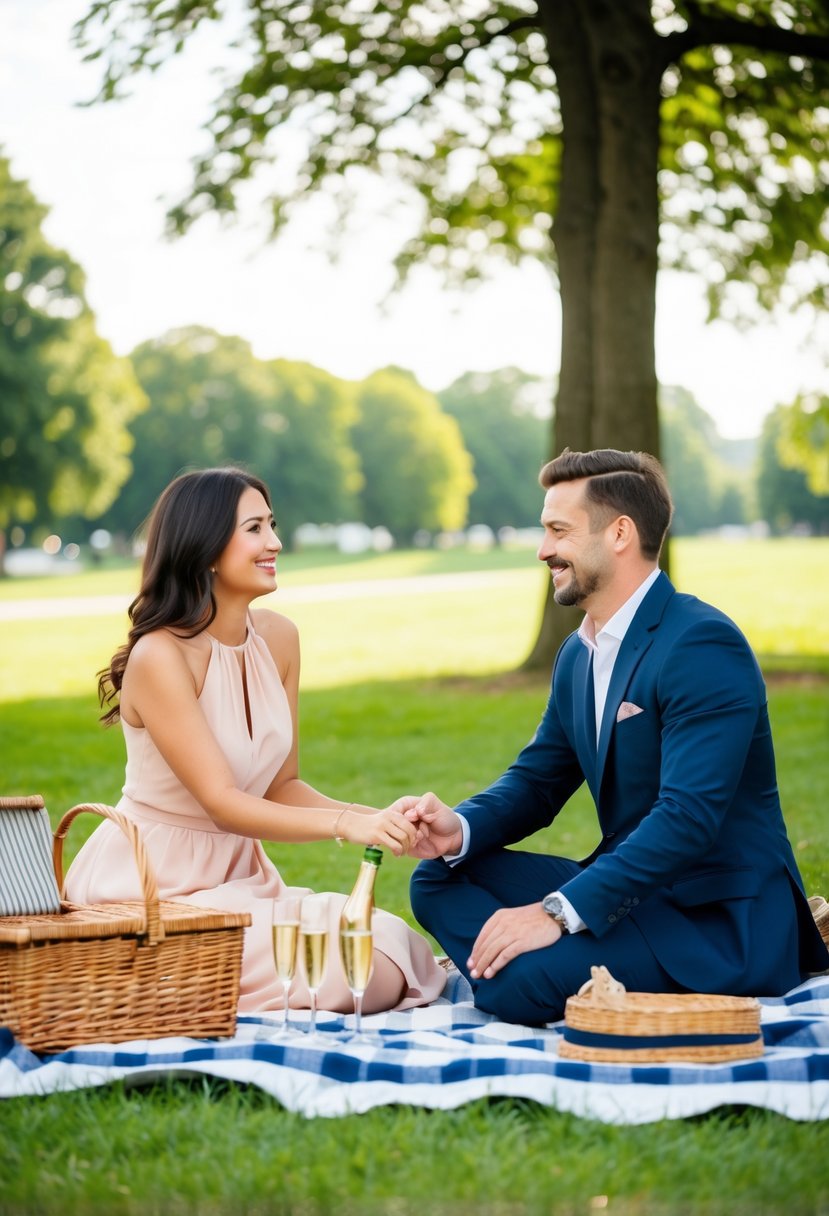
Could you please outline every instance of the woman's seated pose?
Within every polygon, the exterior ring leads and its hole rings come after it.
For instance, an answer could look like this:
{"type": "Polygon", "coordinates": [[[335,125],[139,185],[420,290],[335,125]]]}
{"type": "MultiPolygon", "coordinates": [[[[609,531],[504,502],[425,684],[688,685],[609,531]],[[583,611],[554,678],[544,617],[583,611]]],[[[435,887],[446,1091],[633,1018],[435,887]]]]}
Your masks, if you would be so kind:
{"type": "MultiPolygon", "coordinates": [[[[276,559],[282,545],[275,531],[268,490],[260,480],[236,468],[220,468],[182,474],[163,491],[150,518],[140,591],[130,608],[132,629],[98,682],[105,723],[121,721],[127,752],[125,783],[118,809],[139,827],[163,898],[251,914],[242,963],[240,1011],[282,1008],[282,986],[275,972],[271,925],[273,900],[288,890],[264,851],[260,839],[291,844],[337,837],[356,844],[372,844],[399,856],[415,842],[418,832],[395,804],[381,810],[323,796],[299,777],[297,710],[300,659],[297,629],[291,621],[268,609],[250,610],[251,602],[276,588],[276,559]]],[[[376,913],[374,971],[363,1005],[366,1012],[426,1004],[440,994],[445,978],[428,942],[396,916],[376,913]]],[[[142,897],[130,844],[116,825],[108,821],[100,825],[80,851],[67,876],[67,897],[77,902],[117,901],[142,897]]],[[[354,1007],[334,949],[317,999],[320,1010],[349,1011],[354,1007]]],[[[291,1007],[309,1006],[304,978],[298,972],[291,993],[291,1007]]],[[[336,932],[344,896],[331,894],[330,929],[336,932]]]]}

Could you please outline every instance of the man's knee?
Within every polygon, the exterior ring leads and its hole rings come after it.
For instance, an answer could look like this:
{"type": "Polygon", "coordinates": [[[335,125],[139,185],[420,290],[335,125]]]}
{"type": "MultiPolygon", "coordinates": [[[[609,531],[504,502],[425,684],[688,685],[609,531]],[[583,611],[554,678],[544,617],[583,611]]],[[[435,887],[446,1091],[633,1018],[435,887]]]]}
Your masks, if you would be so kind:
{"type": "Polygon", "coordinates": [[[479,981],[475,989],[474,1002],[477,1007],[505,1022],[537,1025],[559,1020],[564,1016],[564,1005],[569,994],[562,986],[556,984],[536,956],[542,952],[534,951],[517,957],[491,979],[479,981]]]}
{"type": "Polygon", "coordinates": [[[410,901],[413,913],[420,924],[429,928],[430,910],[434,905],[435,899],[451,880],[451,870],[440,860],[421,861],[412,874],[410,881],[410,901]]]}

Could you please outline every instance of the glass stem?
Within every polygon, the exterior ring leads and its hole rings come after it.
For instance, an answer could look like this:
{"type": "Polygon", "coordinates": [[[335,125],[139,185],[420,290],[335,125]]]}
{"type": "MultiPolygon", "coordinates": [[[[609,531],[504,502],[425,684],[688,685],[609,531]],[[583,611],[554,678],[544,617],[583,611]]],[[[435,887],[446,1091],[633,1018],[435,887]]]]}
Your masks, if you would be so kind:
{"type": "Polygon", "coordinates": [[[315,1034],[316,1030],[317,996],[316,989],[310,989],[310,1013],[309,1034],[315,1034]]]}
{"type": "Polygon", "coordinates": [[[355,1021],[355,1037],[361,1035],[361,1026],[362,1010],[363,992],[355,992],[354,995],[355,1021]]]}

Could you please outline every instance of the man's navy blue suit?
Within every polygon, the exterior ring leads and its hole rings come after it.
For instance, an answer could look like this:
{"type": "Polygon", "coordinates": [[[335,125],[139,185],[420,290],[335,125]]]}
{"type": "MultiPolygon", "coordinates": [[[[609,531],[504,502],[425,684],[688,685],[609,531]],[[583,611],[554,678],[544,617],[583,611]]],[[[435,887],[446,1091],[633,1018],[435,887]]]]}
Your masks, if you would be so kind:
{"type": "Polygon", "coordinates": [[[743,634],[725,614],[691,596],[679,593],[661,573],[641,603],[625,636],[614,667],[597,744],[591,654],[575,633],[565,641],[557,656],[549,701],[537,733],[502,777],[455,809],[469,820],[470,846],[464,859],[451,868],[443,859],[421,862],[411,879],[413,912],[463,970],[480,927],[499,906],[524,906],[557,889],[567,897],[588,929],[516,958],[492,979],[473,980],[476,1003],[514,1022],[548,1021],[562,1016],[564,999],[589,977],[590,964],[603,964],[630,989],[711,992],[738,995],[779,995],[829,964],[829,957],[810,912],[781,812],[764,684],[759,668],[743,634]],[[583,780],[587,782],[597,807],[601,839],[595,851],[581,862],[506,849],[549,824],[583,780]],[[617,721],[623,701],[642,711],[617,721]]]}

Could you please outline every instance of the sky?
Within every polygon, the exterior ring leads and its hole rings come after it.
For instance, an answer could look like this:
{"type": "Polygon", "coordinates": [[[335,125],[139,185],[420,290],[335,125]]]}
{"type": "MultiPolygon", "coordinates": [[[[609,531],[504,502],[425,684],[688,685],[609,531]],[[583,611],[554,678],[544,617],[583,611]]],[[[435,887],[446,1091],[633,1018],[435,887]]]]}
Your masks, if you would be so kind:
{"type": "MultiPolygon", "coordinates": [[[[560,305],[549,274],[537,262],[503,270],[473,291],[450,292],[432,270],[418,269],[407,286],[389,298],[401,228],[383,213],[381,190],[357,214],[338,263],[330,263],[318,244],[329,215],[312,200],[275,244],[263,241],[260,211],[248,210],[232,226],[207,216],[184,237],[171,241],[163,236],[165,210],[188,186],[191,159],[204,144],[200,128],[220,87],[212,69],[226,53],[214,34],[151,77],[138,78],[128,101],[82,108],[95,91],[99,69],[83,62],[69,40],[72,22],[87,10],[90,0],[0,0],[0,149],[51,212],[44,226],[50,242],[68,251],[87,273],[87,296],[101,333],[120,355],[174,327],[198,324],[248,339],[258,357],[304,360],[352,380],[391,363],[411,369],[426,387],[437,392],[466,371],[486,371],[512,365],[544,377],[559,369],[560,305]]],[[[693,276],[662,271],[657,288],[656,371],[662,383],[686,386],[729,439],[757,435],[767,412],[805,390],[829,390],[829,371],[817,352],[813,321],[790,316],[756,325],[743,334],[724,321],[706,325],[702,283],[693,276]]]]}

